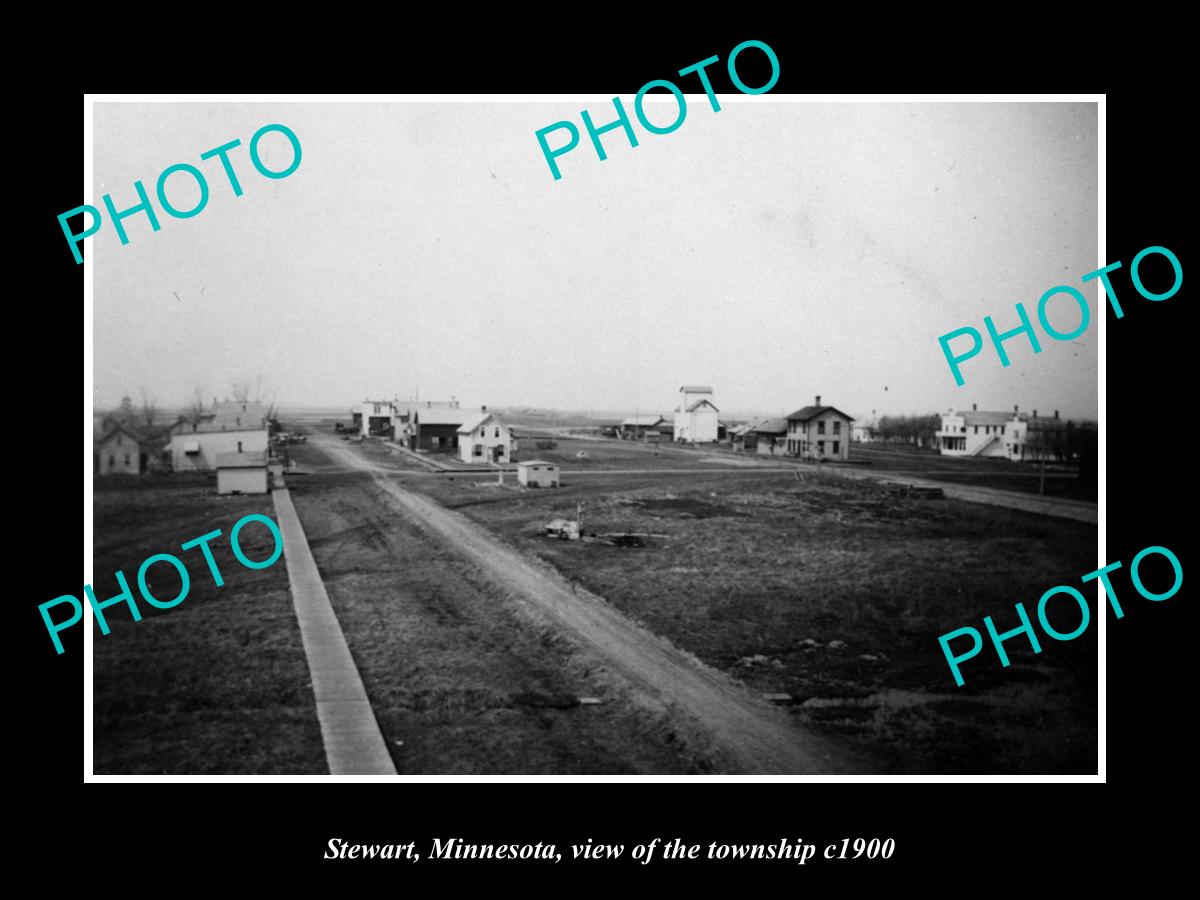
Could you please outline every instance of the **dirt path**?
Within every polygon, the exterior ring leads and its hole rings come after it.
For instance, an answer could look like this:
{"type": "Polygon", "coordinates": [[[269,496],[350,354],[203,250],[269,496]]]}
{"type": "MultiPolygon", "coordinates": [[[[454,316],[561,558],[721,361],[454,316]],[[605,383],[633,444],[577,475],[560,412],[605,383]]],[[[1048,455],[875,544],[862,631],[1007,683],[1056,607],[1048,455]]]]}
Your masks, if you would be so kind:
{"type": "Polygon", "coordinates": [[[467,519],[399,486],[388,476],[395,473],[364,459],[339,441],[314,433],[309,440],[337,462],[372,474],[377,484],[422,526],[446,540],[451,548],[477,565],[533,616],[554,623],[630,685],[645,702],[687,722],[698,738],[710,742],[729,772],[760,774],[806,774],[862,771],[865,767],[827,740],[798,730],[781,711],[755,697],[737,683],[637,625],[595,595],[571,583],[552,570],[532,562],[467,519]]]}

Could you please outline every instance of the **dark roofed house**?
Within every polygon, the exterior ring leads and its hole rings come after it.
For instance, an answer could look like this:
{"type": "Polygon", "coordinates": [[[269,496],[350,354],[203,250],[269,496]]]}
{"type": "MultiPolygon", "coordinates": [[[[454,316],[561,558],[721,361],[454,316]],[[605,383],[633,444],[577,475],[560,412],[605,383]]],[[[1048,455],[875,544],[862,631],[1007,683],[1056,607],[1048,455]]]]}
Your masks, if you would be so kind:
{"type": "Polygon", "coordinates": [[[757,421],[748,428],[744,438],[746,449],[755,448],[758,454],[769,455],[784,455],[785,451],[789,424],[786,418],[765,418],[757,421]]]}
{"type": "Polygon", "coordinates": [[[818,394],[813,405],[802,407],[786,417],[788,425],[786,451],[790,455],[810,459],[844,461],[848,460],[853,418],[834,407],[820,404],[821,399],[818,394]]]}
{"type": "Polygon", "coordinates": [[[668,421],[663,415],[640,415],[623,419],[617,436],[627,439],[636,439],[644,437],[648,432],[654,431],[661,436],[660,427],[668,421]]]}

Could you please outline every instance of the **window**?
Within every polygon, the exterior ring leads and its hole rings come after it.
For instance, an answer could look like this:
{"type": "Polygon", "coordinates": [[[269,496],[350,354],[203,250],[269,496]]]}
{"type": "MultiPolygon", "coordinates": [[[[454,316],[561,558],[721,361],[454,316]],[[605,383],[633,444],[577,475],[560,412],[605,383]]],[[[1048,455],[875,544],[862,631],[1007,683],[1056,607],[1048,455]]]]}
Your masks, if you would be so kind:
{"type": "Polygon", "coordinates": [[[500,435],[500,428],[497,426],[494,430],[494,437],[499,439],[500,435]]]}
{"type": "Polygon", "coordinates": [[[108,462],[110,468],[115,466],[115,456],[112,454],[110,454],[108,462]]]}
{"type": "Polygon", "coordinates": [[[1000,434],[1003,435],[1005,434],[1005,426],[1001,425],[1003,426],[1000,426],[1000,434]]]}
{"type": "Polygon", "coordinates": [[[832,451],[835,456],[840,454],[840,441],[834,441],[833,444],[833,451],[832,451]]]}
{"type": "Polygon", "coordinates": [[[129,466],[131,461],[129,453],[124,453],[124,465],[129,466]]]}
{"type": "Polygon", "coordinates": [[[975,424],[974,429],[974,434],[978,435],[979,431],[979,426],[975,424]]]}
{"type": "Polygon", "coordinates": [[[240,440],[237,443],[237,452],[239,453],[243,452],[243,444],[240,440]]]}
{"type": "Polygon", "coordinates": [[[824,441],[817,441],[818,453],[820,455],[824,455],[824,451],[825,443],[824,441]]]}
{"type": "Polygon", "coordinates": [[[826,421],[822,420],[817,422],[817,434],[825,434],[825,422],[826,421]]]}
{"type": "Polygon", "coordinates": [[[841,433],[841,420],[833,422],[833,434],[838,435],[841,433]]]}
{"type": "Polygon", "coordinates": [[[482,456],[483,452],[483,445],[478,443],[473,445],[473,456],[482,456]]]}

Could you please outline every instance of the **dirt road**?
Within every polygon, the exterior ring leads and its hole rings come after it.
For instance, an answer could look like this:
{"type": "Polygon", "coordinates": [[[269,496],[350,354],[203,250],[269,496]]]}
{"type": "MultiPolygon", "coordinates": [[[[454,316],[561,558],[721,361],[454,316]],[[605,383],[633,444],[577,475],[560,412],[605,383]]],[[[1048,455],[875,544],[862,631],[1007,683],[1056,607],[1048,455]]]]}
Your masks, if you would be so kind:
{"type": "Polygon", "coordinates": [[[696,741],[706,742],[718,756],[722,771],[752,774],[808,774],[865,771],[867,767],[827,740],[798,730],[782,712],[749,693],[745,688],[629,620],[601,598],[572,583],[553,570],[528,559],[469,520],[399,486],[391,476],[395,472],[365,459],[354,449],[324,434],[311,434],[310,442],[338,463],[371,473],[379,487],[420,525],[445,540],[450,548],[480,568],[533,618],[553,623],[626,683],[643,703],[671,714],[696,741]]]}

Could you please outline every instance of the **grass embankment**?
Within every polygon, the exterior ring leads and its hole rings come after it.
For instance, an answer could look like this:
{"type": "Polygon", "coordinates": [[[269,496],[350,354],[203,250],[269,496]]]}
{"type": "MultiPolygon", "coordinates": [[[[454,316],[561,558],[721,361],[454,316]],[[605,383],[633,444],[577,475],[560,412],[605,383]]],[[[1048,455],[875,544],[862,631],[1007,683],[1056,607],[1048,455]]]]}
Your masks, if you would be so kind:
{"type": "MultiPolygon", "coordinates": [[[[326,774],[327,770],[308,673],[283,558],[266,570],[249,570],[234,559],[227,535],[244,514],[259,513],[275,518],[270,495],[217,497],[212,479],[182,474],[168,477],[97,478],[95,494],[93,587],[101,601],[119,591],[114,572],[122,569],[138,601],[137,567],[154,553],[172,553],[186,562],[192,590],[177,608],[160,611],[141,601],[142,622],[133,622],[124,605],[106,610],[112,632],[104,637],[94,625],[94,756],[96,773],[193,774],[326,774]],[[180,544],[218,528],[223,534],[209,545],[226,584],[216,588],[199,549],[181,551],[180,544]]],[[[251,560],[269,557],[274,543],[265,527],[251,523],[239,535],[244,552],[251,560]]],[[[167,601],[178,593],[179,577],[168,562],[150,568],[151,589],[167,601]]]]}

